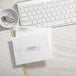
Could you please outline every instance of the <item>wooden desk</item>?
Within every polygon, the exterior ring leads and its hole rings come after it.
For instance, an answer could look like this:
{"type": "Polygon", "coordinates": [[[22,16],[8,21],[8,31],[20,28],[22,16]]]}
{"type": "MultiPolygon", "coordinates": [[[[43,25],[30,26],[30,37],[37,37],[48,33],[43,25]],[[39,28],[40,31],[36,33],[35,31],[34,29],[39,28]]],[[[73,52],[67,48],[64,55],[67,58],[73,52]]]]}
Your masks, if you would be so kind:
{"type": "MultiPolygon", "coordinates": [[[[29,72],[29,76],[76,76],[76,25],[73,25],[69,26],[57,28],[54,28],[53,31],[53,54],[54,56],[52,60],[48,60],[44,62],[41,62],[32,64],[28,64],[27,67],[29,72]]],[[[3,9],[8,8],[12,8],[13,4],[16,3],[16,0],[0,0],[0,8],[3,9]]],[[[3,28],[0,28],[1,31],[3,28]]]]}

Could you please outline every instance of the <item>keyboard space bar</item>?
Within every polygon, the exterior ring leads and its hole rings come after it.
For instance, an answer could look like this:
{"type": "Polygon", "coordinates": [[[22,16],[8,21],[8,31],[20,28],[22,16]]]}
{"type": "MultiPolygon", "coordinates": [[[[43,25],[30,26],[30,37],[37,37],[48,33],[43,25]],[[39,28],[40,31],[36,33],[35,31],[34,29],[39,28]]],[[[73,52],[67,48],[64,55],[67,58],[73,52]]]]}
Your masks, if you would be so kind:
{"type": "Polygon", "coordinates": [[[43,24],[43,27],[47,27],[45,28],[50,27],[56,28],[55,27],[65,26],[66,24],[64,20],[61,20],[57,21],[46,23],[43,24]]]}

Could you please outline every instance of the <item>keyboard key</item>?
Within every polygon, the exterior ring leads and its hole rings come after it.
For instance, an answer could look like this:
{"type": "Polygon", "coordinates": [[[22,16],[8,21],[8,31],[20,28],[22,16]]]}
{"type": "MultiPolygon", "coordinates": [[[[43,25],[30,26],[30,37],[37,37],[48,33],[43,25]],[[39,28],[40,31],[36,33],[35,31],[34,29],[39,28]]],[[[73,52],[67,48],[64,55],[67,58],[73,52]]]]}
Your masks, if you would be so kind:
{"type": "Polygon", "coordinates": [[[34,16],[30,16],[30,20],[34,20],[34,16]]]}
{"type": "Polygon", "coordinates": [[[22,8],[18,9],[20,10],[20,13],[25,13],[25,10],[22,8]]]}
{"type": "Polygon", "coordinates": [[[22,25],[25,26],[31,26],[32,24],[32,22],[30,21],[28,22],[23,22],[22,25]]]}
{"type": "Polygon", "coordinates": [[[39,19],[39,17],[40,16],[36,15],[34,17],[35,20],[39,19]]]}
{"type": "Polygon", "coordinates": [[[33,20],[32,22],[33,24],[37,24],[37,20],[33,20]]]}
{"type": "Polygon", "coordinates": [[[52,20],[49,18],[47,18],[46,21],[49,22],[52,20]]]}
{"type": "Polygon", "coordinates": [[[52,22],[55,21],[55,17],[52,17],[50,18],[52,22]]]}
{"type": "Polygon", "coordinates": [[[40,19],[36,21],[38,21],[38,25],[39,24],[43,21],[40,19]]]}
{"type": "Polygon", "coordinates": [[[36,15],[37,13],[38,12],[34,11],[33,10],[32,15],[36,15]]]}
{"type": "Polygon", "coordinates": [[[66,19],[65,22],[67,24],[71,24],[72,23],[70,19],[66,19]]]}
{"type": "Polygon", "coordinates": [[[23,13],[19,15],[22,17],[26,17],[27,15],[27,13],[23,13]]]}
{"type": "Polygon", "coordinates": [[[43,15],[41,13],[38,17],[41,19],[43,19],[43,15]]]}
{"type": "Polygon", "coordinates": [[[48,14],[43,14],[43,17],[46,17],[44,18],[48,17],[48,14]]]}
{"type": "Polygon", "coordinates": [[[45,17],[43,20],[42,18],[42,23],[45,23],[46,21],[45,17]]]}
{"type": "Polygon", "coordinates": [[[76,23],[76,18],[71,18],[72,23],[76,23]]]}
{"type": "Polygon", "coordinates": [[[29,21],[29,17],[24,17],[20,20],[23,21],[29,21]]]}
{"type": "Polygon", "coordinates": [[[39,11],[37,11],[37,14],[41,14],[42,13],[39,9],[39,11]]]}

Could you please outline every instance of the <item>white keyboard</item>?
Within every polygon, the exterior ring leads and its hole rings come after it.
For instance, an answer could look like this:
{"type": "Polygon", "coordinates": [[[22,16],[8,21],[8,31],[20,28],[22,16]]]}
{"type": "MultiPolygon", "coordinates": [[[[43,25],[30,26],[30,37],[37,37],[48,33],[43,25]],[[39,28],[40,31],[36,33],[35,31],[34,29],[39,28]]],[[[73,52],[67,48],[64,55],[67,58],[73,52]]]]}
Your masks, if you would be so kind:
{"type": "Polygon", "coordinates": [[[75,24],[76,22],[76,0],[51,0],[53,1],[47,0],[42,0],[44,1],[40,0],[37,0],[39,1],[33,0],[35,1],[20,2],[18,4],[19,15],[20,17],[21,26],[30,27],[53,27],[66,26],[71,24],[75,24]]]}

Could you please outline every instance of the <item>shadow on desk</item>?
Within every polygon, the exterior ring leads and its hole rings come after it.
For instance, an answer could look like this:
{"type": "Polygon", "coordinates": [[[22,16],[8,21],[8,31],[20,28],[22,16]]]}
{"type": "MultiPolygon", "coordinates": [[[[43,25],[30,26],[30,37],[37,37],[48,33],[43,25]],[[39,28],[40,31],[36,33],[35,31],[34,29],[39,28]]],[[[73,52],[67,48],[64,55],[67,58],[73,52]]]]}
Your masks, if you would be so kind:
{"type": "Polygon", "coordinates": [[[0,32],[6,30],[7,30],[9,29],[3,28],[0,24],[0,32]]]}

